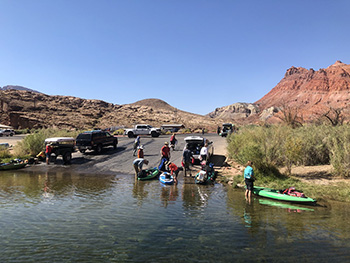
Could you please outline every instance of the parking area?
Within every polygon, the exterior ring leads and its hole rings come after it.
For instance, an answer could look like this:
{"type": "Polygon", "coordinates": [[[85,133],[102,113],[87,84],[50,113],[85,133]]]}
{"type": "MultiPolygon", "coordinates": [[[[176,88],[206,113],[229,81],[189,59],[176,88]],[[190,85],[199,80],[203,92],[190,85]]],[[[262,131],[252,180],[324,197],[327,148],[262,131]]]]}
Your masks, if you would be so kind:
{"type": "MultiPolygon", "coordinates": [[[[66,165],[64,166],[62,161],[58,159],[55,164],[51,164],[47,167],[43,168],[47,164],[42,164],[34,166],[30,169],[39,169],[38,168],[53,170],[61,168],[79,173],[100,174],[134,174],[132,163],[136,157],[133,154],[133,147],[134,139],[126,137],[118,137],[118,144],[117,149],[110,147],[104,149],[100,155],[92,151],[88,151],[84,154],[77,151],[73,153],[72,158],[71,165],[66,165]]],[[[149,160],[149,165],[143,168],[158,166],[160,161],[160,151],[165,142],[169,142],[171,135],[162,135],[159,137],[155,138],[148,136],[141,136],[141,144],[144,148],[144,155],[145,159],[149,160]]],[[[213,142],[214,150],[214,158],[224,160],[226,153],[226,139],[221,137],[216,134],[204,134],[203,137],[213,142]]],[[[184,138],[190,135],[182,134],[180,135],[176,135],[178,142],[174,151],[171,149],[171,158],[170,160],[180,167],[181,166],[182,154],[185,144],[184,138]]],[[[192,134],[201,136],[201,134],[192,134]]]]}

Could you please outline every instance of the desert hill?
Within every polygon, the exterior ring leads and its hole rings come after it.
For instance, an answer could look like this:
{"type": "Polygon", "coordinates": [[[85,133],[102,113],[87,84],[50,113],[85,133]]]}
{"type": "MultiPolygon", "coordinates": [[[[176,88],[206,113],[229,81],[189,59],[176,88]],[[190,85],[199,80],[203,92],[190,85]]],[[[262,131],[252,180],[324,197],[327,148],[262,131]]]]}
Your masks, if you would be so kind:
{"type": "Polygon", "coordinates": [[[45,128],[50,127],[83,129],[117,127],[120,126],[130,126],[137,123],[147,123],[158,127],[162,124],[179,123],[183,124],[187,127],[193,129],[202,127],[214,129],[221,120],[214,120],[208,117],[181,111],[161,100],[155,99],[147,99],[130,104],[120,105],[109,103],[99,100],[90,100],[69,96],[51,96],[41,93],[24,90],[8,89],[4,90],[0,90],[0,123],[11,126],[17,129],[30,128],[45,128]]]}
{"type": "Polygon", "coordinates": [[[304,121],[310,121],[321,118],[322,115],[331,109],[341,109],[344,114],[349,115],[350,109],[350,65],[338,61],[325,69],[320,69],[317,71],[300,67],[292,67],[286,71],[285,75],[282,79],[272,90],[259,100],[252,104],[234,104],[220,108],[209,114],[213,118],[218,117],[233,120],[240,122],[257,122],[262,120],[277,121],[274,117],[281,109],[290,108],[297,109],[299,115],[303,117],[304,121]],[[246,118],[243,117],[246,113],[246,118]]]}

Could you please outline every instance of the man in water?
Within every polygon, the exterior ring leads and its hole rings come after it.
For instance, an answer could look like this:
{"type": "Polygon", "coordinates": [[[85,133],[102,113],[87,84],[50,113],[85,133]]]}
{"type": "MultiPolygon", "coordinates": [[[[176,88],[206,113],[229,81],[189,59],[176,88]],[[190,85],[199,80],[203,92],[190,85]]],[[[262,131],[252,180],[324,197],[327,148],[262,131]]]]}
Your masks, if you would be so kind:
{"type": "Polygon", "coordinates": [[[145,159],[141,158],[138,158],[133,161],[133,166],[136,174],[136,178],[137,176],[142,170],[143,164],[144,164],[148,165],[149,161],[145,159]]]}

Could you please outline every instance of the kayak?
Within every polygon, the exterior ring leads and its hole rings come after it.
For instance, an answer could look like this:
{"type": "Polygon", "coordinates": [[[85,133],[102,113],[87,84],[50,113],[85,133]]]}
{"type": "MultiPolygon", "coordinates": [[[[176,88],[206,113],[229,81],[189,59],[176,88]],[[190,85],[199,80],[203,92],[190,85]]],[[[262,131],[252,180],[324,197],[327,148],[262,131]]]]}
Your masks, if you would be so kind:
{"type": "Polygon", "coordinates": [[[169,173],[168,172],[164,172],[160,174],[159,179],[161,183],[166,184],[173,184],[174,182],[173,176],[169,173]]]}
{"type": "Polygon", "coordinates": [[[305,207],[297,206],[294,204],[282,203],[282,202],[266,199],[259,199],[259,203],[263,205],[266,205],[281,208],[293,210],[311,211],[314,211],[314,209],[305,207]]]}
{"type": "Polygon", "coordinates": [[[160,171],[159,171],[157,167],[154,168],[145,170],[145,173],[142,173],[142,176],[138,175],[138,180],[144,181],[145,180],[149,180],[153,179],[158,176],[160,171]]]}
{"type": "Polygon", "coordinates": [[[11,170],[18,169],[22,168],[26,166],[26,163],[22,162],[23,163],[8,163],[0,164],[0,170],[11,170]]]}
{"type": "Polygon", "coordinates": [[[277,200],[291,202],[296,203],[300,203],[309,204],[316,203],[316,200],[308,197],[301,197],[293,196],[285,194],[280,193],[278,190],[268,188],[260,187],[254,187],[252,192],[257,195],[263,197],[269,198],[277,200]]]}

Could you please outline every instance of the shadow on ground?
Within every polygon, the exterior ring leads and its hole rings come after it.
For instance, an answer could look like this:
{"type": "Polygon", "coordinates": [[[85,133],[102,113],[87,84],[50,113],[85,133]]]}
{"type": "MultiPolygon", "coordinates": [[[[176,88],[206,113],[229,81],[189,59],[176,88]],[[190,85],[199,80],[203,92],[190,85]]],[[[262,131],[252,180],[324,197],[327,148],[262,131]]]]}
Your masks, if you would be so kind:
{"type": "Polygon", "coordinates": [[[225,165],[226,163],[226,156],[222,155],[213,155],[211,158],[210,162],[214,164],[214,166],[219,166],[221,167],[225,165]]]}

